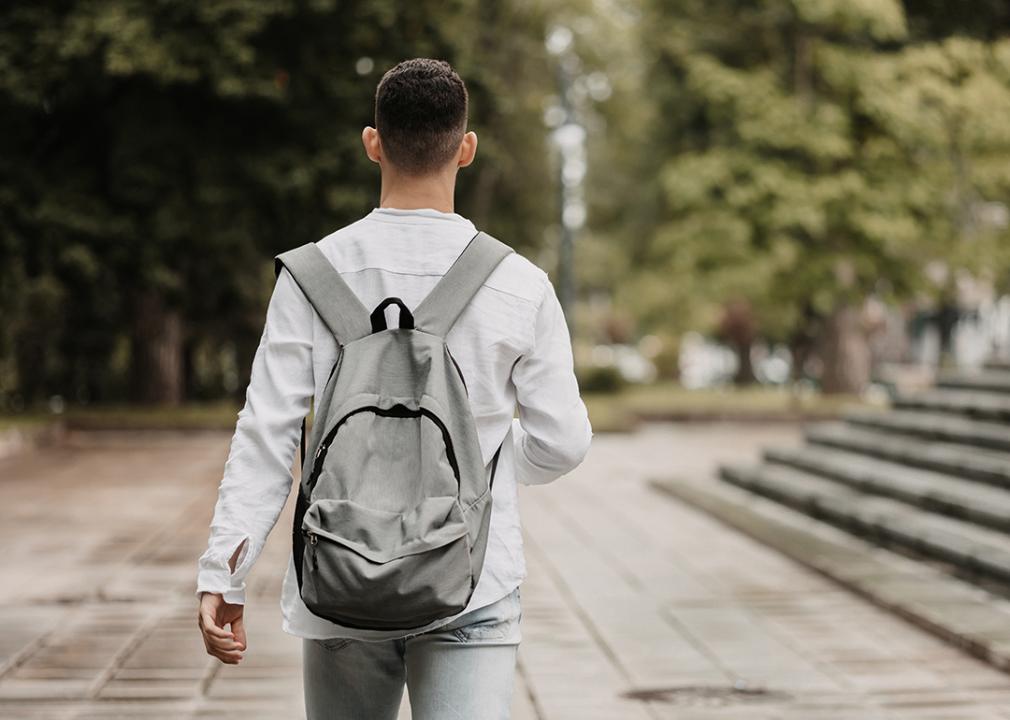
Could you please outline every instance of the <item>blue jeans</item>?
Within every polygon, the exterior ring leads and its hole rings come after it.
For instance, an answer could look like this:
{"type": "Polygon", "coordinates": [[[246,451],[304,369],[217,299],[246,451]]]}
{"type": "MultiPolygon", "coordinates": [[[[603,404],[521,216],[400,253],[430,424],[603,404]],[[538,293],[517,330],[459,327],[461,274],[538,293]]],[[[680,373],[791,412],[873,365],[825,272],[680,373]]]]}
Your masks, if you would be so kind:
{"type": "Polygon", "coordinates": [[[500,600],[462,615],[450,623],[424,633],[394,640],[371,642],[347,639],[303,640],[305,702],[308,720],[396,720],[405,684],[408,690],[413,720],[509,720],[517,649],[521,638],[520,628],[521,610],[519,587],[500,600]]]}

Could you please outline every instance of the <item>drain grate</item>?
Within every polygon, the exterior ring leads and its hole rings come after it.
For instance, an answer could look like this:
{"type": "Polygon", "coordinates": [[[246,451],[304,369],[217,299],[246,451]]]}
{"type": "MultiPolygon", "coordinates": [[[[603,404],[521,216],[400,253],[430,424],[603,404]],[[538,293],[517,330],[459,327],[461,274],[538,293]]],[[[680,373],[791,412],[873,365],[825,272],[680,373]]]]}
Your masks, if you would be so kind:
{"type": "Polygon", "coordinates": [[[678,706],[697,707],[718,707],[742,704],[749,704],[787,701],[792,697],[787,693],[739,682],[731,686],[677,686],[654,688],[638,688],[621,694],[626,698],[646,702],[654,702],[678,706]]]}

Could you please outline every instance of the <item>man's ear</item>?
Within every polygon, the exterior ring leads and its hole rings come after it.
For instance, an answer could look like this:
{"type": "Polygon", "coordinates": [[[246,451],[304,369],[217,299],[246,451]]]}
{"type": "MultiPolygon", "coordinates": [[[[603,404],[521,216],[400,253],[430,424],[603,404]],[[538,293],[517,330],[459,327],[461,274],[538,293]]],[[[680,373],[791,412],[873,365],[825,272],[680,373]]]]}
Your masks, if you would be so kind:
{"type": "Polygon", "coordinates": [[[470,131],[464,134],[461,143],[458,164],[460,168],[469,166],[475,158],[478,142],[476,132],[470,131]]]}
{"type": "Polygon", "coordinates": [[[362,132],[362,141],[367,155],[370,160],[376,163],[380,163],[382,154],[381,151],[381,144],[378,132],[374,127],[366,126],[362,132]]]}

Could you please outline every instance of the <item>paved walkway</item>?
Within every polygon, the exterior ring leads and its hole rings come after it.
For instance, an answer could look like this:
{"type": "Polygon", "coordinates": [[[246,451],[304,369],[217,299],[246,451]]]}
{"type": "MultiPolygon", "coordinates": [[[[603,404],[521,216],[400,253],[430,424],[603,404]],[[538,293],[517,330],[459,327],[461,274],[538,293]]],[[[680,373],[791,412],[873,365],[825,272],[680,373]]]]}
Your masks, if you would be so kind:
{"type": "MultiPolygon", "coordinates": [[[[647,488],[648,477],[678,475],[709,476],[717,459],[745,460],[762,444],[795,440],[789,428],[719,425],[655,426],[630,437],[597,436],[589,461],[575,473],[551,486],[521,489],[529,576],[523,587],[524,634],[513,716],[516,720],[739,720],[785,718],[796,720],[1010,720],[1010,678],[886,614],[752,541],[647,488]]],[[[229,441],[225,434],[92,437],[60,451],[0,460],[0,704],[0,718],[36,720],[230,718],[238,720],[296,718],[300,711],[299,644],[279,631],[277,596],[288,549],[284,532],[275,533],[253,575],[249,613],[250,652],[240,668],[225,667],[206,657],[196,630],[192,581],[229,441]]]]}

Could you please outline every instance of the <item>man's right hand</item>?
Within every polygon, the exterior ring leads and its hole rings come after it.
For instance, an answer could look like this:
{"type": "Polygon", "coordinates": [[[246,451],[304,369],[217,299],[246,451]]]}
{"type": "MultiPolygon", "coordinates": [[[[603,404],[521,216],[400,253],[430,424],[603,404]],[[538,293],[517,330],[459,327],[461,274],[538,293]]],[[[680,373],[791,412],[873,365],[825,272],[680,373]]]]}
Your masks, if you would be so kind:
{"type": "Polygon", "coordinates": [[[227,664],[239,664],[247,647],[243,618],[244,605],[227,603],[221,594],[204,592],[201,596],[198,622],[208,654],[227,664]],[[230,625],[230,631],[225,629],[225,625],[230,625]]]}

